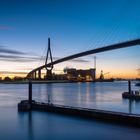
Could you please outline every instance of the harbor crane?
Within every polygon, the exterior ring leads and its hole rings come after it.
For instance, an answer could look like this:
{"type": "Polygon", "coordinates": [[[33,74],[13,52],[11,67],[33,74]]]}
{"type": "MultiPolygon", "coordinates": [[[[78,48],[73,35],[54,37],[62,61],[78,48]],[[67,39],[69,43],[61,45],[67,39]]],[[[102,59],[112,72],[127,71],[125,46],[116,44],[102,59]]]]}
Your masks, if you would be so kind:
{"type": "Polygon", "coordinates": [[[110,73],[111,72],[103,73],[103,70],[101,70],[100,76],[100,80],[104,80],[104,75],[106,75],[110,73]]]}

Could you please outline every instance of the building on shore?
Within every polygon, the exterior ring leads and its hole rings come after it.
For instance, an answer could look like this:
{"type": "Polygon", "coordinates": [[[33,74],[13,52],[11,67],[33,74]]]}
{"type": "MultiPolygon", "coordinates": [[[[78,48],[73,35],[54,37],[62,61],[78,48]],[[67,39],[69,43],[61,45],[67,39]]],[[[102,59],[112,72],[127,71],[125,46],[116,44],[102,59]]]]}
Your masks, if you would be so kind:
{"type": "Polygon", "coordinates": [[[85,69],[87,70],[78,69],[78,70],[74,68],[69,68],[71,69],[67,69],[66,74],[67,72],[67,78],[70,80],[85,81],[94,81],[96,78],[96,69],[85,69]]]}

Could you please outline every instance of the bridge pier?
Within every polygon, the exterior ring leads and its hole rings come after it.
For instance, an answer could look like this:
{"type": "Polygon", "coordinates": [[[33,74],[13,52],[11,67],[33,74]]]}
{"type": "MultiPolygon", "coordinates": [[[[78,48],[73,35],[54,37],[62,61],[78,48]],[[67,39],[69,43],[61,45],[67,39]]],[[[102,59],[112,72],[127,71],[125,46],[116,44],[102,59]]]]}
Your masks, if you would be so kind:
{"type": "Polygon", "coordinates": [[[30,76],[30,79],[33,79],[33,72],[30,76]]]}
{"type": "Polygon", "coordinates": [[[35,81],[36,77],[36,72],[33,72],[32,76],[32,80],[33,78],[35,81]]]}
{"type": "Polygon", "coordinates": [[[35,81],[37,79],[37,75],[35,71],[35,81]]]}
{"type": "Polygon", "coordinates": [[[34,71],[33,78],[35,80],[36,75],[34,71]]]}
{"type": "MultiPolygon", "coordinates": [[[[49,64],[48,63],[49,55],[50,57],[51,64],[53,61],[52,58],[52,56],[50,44],[50,38],[48,38],[48,48],[47,52],[45,65],[49,64]]],[[[47,67],[46,65],[46,79],[48,80],[52,80],[52,74],[53,64],[52,64],[51,65],[47,67]]]]}
{"type": "Polygon", "coordinates": [[[42,69],[38,70],[38,79],[41,80],[41,70],[42,69]]]}
{"type": "Polygon", "coordinates": [[[47,68],[46,79],[48,80],[52,80],[52,70],[48,70],[47,68]]]}

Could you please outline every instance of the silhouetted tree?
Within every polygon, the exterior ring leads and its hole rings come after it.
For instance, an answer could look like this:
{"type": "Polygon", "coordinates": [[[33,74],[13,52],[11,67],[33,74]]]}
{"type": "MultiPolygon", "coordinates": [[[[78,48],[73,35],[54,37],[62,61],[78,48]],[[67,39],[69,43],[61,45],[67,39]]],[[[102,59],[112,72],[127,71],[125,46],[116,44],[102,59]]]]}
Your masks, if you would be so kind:
{"type": "Polygon", "coordinates": [[[12,79],[11,78],[7,76],[7,77],[4,78],[4,81],[11,81],[12,79]]]}
{"type": "Polygon", "coordinates": [[[15,81],[22,81],[24,78],[17,76],[16,76],[12,79],[15,81]]]}

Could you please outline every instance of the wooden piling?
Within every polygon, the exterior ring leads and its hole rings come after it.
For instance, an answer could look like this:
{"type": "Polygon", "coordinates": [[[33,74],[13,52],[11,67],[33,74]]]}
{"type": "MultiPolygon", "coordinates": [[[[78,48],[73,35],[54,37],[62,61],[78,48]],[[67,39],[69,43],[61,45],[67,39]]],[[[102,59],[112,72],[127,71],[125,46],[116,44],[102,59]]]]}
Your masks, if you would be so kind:
{"type": "Polygon", "coordinates": [[[29,81],[29,85],[28,88],[29,86],[28,93],[28,99],[30,106],[32,103],[32,81],[29,81]]]}
{"type": "Polygon", "coordinates": [[[131,93],[131,81],[129,79],[128,84],[128,91],[130,95],[131,93]]]}

